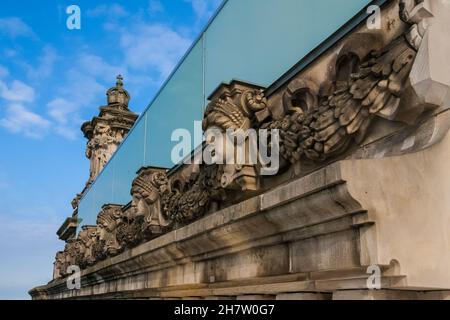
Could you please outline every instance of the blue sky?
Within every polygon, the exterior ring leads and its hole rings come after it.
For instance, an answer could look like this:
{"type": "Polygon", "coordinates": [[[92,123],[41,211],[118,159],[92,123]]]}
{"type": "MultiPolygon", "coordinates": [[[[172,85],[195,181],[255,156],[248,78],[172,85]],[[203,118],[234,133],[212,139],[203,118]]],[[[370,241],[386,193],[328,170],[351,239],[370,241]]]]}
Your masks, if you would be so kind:
{"type": "Polygon", "coordinates": [[[88,177],[88,162],[84,155],[85,141],[79,129],[81,123],[98,114],[98,107],[105,104],[105,91],[114,84],[117,73],[124,75],[126,87],[132,95],[130,106],[135,112],[142,112],[218,6],[222,0],[139,0],[114,2],[87,0],[64,1],[49,0],[43,1],[3,0],[0,15],[0,148],[1,152],[0,161],[0,299],[28,299],[28,289],[50,281],[55,252],[63,248],[63,243],[57,239],[55,232],[65,218],[71,214],[70,202],[76,193],[81,191],[88,177]],[[65,9],[74,3],[81,8],[81,30],[67,30],[65,9]]]}

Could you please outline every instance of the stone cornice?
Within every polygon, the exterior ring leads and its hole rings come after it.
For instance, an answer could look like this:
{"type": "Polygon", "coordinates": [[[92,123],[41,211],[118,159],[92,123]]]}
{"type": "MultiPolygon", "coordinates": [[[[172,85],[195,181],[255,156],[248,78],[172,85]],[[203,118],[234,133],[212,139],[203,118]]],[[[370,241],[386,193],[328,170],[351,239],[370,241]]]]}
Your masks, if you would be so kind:
{"type": "MultiPolygon", "coordinates": [[[[34,296],[43,291],[47,297],[70,298],[83,297],[85,291],[88,296],[92,294],[90,288],[99,285],[103,287],[96,294],[109,294],[108,290],[114,282],[141,274],[154,273],[190,262],[200,263],[204,260],[221,257],[225,255],[236,254],[243,250],[282,243],[286,241],[311,238],[326,233],[332,233],[364,225],[365,211],[348,193],[340,173],[340,164],[336,163],[310,175],[283,185],[265,194],[255,197],[207,216],[186,226],[168,233],[116,256],[100,262],[82,271],[83,288],[79,291],[70,292],[66,290],[65,279],[56,280],[45,286],[30,292],[34,296]],[[298,210],[290,210],[294,205],[298,210]],[[336,223],[328,223],[336,219],[336,223]]],[[[214,282],[223,281],[217,274],[214,282]]]]}

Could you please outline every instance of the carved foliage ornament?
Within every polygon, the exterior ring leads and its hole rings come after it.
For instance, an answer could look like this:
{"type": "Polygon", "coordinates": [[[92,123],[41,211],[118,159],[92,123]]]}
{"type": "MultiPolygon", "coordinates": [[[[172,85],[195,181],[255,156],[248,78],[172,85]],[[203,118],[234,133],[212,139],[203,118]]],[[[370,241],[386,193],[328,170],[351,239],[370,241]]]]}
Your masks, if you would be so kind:
{"type": "Polygon", "coordinates": [[[255,126],[255,115],[267,109],[267,100],[264,96],[261,90],[247,90],[235,88],[231,90],[227,90],[218,97],[214,99],[207,107],[205,111],[203,123],[203,130],[205,131],[212,127],[217,127],[225,131],[229,129],[236,131],[237,130],[246,130],[255,126]]]}
{"type": "Polygon", "coordinates": [[[200,172],[186,182],[186,184],[183,189],[172,187],[172,192],[164,194],[162,200],[163,210],[171,219],[181,223],[186,223],[204,215],[208,209],[212,201],[223,199],[224,195],[223,190],[221,189],[219,180],[220,178],[219,172],[220,168],[214,165],[201,167],[200,172]]]}

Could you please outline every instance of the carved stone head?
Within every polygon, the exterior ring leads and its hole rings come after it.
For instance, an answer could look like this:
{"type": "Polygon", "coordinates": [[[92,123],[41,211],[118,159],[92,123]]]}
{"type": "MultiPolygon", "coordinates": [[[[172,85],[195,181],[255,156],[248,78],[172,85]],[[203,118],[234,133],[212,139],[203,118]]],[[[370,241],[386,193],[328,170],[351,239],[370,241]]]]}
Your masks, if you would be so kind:
{"type": "Polygon", "coordinates": [[[65,253],[61,251],[60,251],[56,254],[54,266],[53,279],[55,279],[59,278],[63,275],[64,271],[63,269],[65,264],[65,253]]]}
{"type": "Polygon", "coordinates": [[[164,214],[161,207],[161,197],[165,194],[169,192],[169,184],[167,176],[164,169],[150,168],[144,168],[138,173],[138,177],[133,182],[131,191],[132,199],[132,211],[135,219],[142,216],[144,219],[143,231],[145,232],[149,231],[150,233],[159,232],[161,228],[167,227],[171,223],[164,214]]]}
{"type": "Polygon", "coordinates": [[[97,218],[97,223],[98,229],[97,229],[99,240],[105,240],[108,238],[108,234],[111,234],[117,227],[117,225],[121,217],[121,210],[122,206],[118,205],[104,205],[100,213],[97,218]]]}
{"type": "Polygon", "coordinates": [[[256,166],[257,156],[250,141],[250,136],[255,136],[256,132],[251,130],[268,118],[270,114],[266,98],[263,93],[262,88],[239,82],[234,81],[227,85],[221,85],[211,97],[211,101],[204,113],[203,126],[207,143],[204,152],[206,164],[219,164],[223,171],[221,182],[223,188],[241,190],[256,190],[256,166]]]}
{"type": "Polygon", "coordinates": [[[77,247],[77,241],[75,240],[71,240],[66,244],[63,255],[64,257],[64,261],[62,269],[62,275],[66,275],[67,268],[73,265],[76,265],[77,247]]]}
{"type": "Polygon", "coordinates": [[[149,214],[150,206],[156,203],[156,202],[160,197],[163,194],[168,191],[168,181],[167,177],[165,173],[160,171],[156,171],[150,168],[145,168],[140,171],[137,178],[133,182],[131,191],[132,199],[132,207],[134,208],[136,215],[145,215],[149,214]]]}

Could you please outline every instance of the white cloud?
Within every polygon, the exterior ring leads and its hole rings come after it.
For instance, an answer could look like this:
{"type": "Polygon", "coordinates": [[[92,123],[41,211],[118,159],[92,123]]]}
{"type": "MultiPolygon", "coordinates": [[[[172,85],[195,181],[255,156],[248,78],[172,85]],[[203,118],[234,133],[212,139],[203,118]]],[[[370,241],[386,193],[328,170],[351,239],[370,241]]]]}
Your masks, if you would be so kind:
{"type": "MultiPolygon", "coordinates": [[[[26,217],[22,218],[17,218],[17,211],[12,211],[0,216],[0,261],[2,261],[0,269],[0,299],[30,299],[26,292],[31,288],[51,280],[52,264],[56,251],[62,249],[63,243],[56,238],[55,232],[60,224],[62,218],[43,216],[35,218],[26,217]]],[[[29,212],[43,212],[38,208],[28,208],[29,212]]],[[[22,202],[18,207],[22,208],[25,207],[22,202]]]]}
{"type": "Polygon", "coordinates": [[[79,129],[73,127],[65,126],[56,126],[55,128],[55,132],[62,137],[68,140],[75,140],[79,137],[79,133],[82,131],[78,128],[79,129]]]}
{"type": "Polygon", "coordinates": [[[148,9],[148,13],[151,15],[154,15],[160,13],[162,13],[166,10],[160,0],[150,0],[149,3],[148,9]]]}
{"type": "Polygon", "coordinates": [[[32,79],[41,79],[49,77],[52,74],[55,64],[59,58],[57,54],[55,49],[51,46],[47,45],[42,49],[42,53],[38,59],[36,67],[26,64],[24,66],[27,72],[27,76],[32,79]]]}
{"type": "Polygon", "coordinates": [[[76,104],[67,100],[63,98],[56,98],[47,104],[48,112],[49,116],[56,122],[55,132],[61,136],[69,140],[73,140],[76,139],[79,132],[76,127],[77,122],[82,122],[77,115],[78,108],[76,104]]]}
{"type": "MultiPolygon", "coordinates": [[[[175,29],[170,26],[157,23],[148,23],[144,18],[145,14],[156,14],[164,11],[163,1],[159,0],[148,0],[148,6],[132,16],[125,8],[118,4],[100,5],[86,12],[86,16],[93,18],[98,17],[102,18],[105,26],[113,30],[122,59],[118,65],[105,61],[102,56],[90,53],[89,48],[83,47],[81,53],[60,56],[52,46],[45,46],[35,65],[23,64],[29,80],[34,80],[51,76],[56,63],[71,60],[71,64],[64,73],[64,77],[54,89],[54,94],[43,103],[46,110],[46,115],[34,113],[27,107],[27,103],[34,102],[35,94],[34,89],[22,82],[16,80],[11,83],[2,82],[2,76],[8,76],[7,71],[0,69],[0,96],[7,100],[6,116],[1,120],[1,126],[13,132],[19,132],[32,137],[40,136],[51,127],[53,132],[68,139],[74,139],[80,135],[79,127],[87,114],[94,116],[99,105],[105,104],[105,90],[114,84],[116,74],[122,74],[127,80],[127,84],[131,86],[132,94],[136,94],[149,86],[158,86],[170,73],[191,44],[194,27],[190,26],[185,33],[182,25],[175,29]],[[33,122],[37,130],[30,129],[33,122]]],[[[184,0],[190,3],[198,20],[208,19],[221,0],[184,0]]],[[[18,18],[11,18],[7,23],[10,36],[34,35],[33,31],[18,18]]]]}
{"type": "Polygon", "coordinates": [[[1,81],[0,82],[0,97],[4,99],[9,101],[26,102],[30,102],[34,101],[35,93],[33,88],[18,80],[14,80],[10,86],[1,81]]]}
{"type": "Polygon", "coordinates": [[[77,110],[77,107],[75,103],[65,100],[67,99],[61,98],[56,98],[48,103],[47,105],[49,114],[54,120],[63,125],[68,123],[68,115],[73,112],[77,110]]]}
{"type": "Polygon", "coordinates": [[[93,9],[87,11],[87,13],[86,13],[88,17],[101,17],[105,16],[109,19],[116,19],[123,18],[129,16],[129,14],[121,5],[117,4],[103,4],[98,6],[93,9]]]}
{"type": "Polygon", "coordinates": [[[120,42],[127,64],[132,68],[138,70],[146,69],[157,72],[159,80],[165,79],[173,69],[176,64],[186,51],[191,43],[191,39],[184,37],[169,27],[159,24],[146,24],[140,23],[131,28],[123,29],[121,32],[120,42]]]}
{"type": "Polygon", "coordinates": [[[84,109],[98,110],[98,105],[107,103],[105,93],[107,89],[101,82],[102,79],[114,85],[114,77],[120,73],[121,68],[112,66],[107,63],[101,58],[94,55],[81,53],[75,60],[76,62],[72,68],[68,70],[66,79],[62,85],[56,89],[57,92],[54,98],[46,105],[48,114],[54,122],[54,132],[67,139],[74,140],[80,135],[80,126],[83,121],[81,115],[84,109]]]}
{"type": "Polygon", "coordinates": [[[17,50],[11,49],[12,48],[7,48],[3,50],[3,55],[7,58],[13,58],[17,56],[18,54],[17,50]]]}
{"type": "Polygon", "coordinates": [[[88,70],[84,70],[80,68],[78,63],[71,69],[67,73],[67,77],[66,81],[63,86],[59,88],[58,92],[69,101],[73,103],[77,104],[77,108],[81,108],[89,106],[99,98],[105,96],[106,88],[94,77],[89,74],[88,70]]]}
{"type": "MultiPolygon", "coordinates": [[[[99,100],[105,97],[106,88],[97,80],[103,77],[110,81],[112,87],[115,75],[120,73],[121,68],[112,66],[103,61],[103,59],[97,56],[83,53],[74,57],[75,63],[65,73],[65,80],[60,87],[55,88],[56,94],[43,105],[47,108],[36,113],[28,107],[30,103],[34,103],[36,96],[34,88],[18,80],[6,81],[9,74],[8,70],[0,65],[0,99],[4,99],[4,104],[0,110],[3,114],[0,120],[0,126],[13,133],[22,134],[31,138],[40,138],[47,134],[51,128],[53,132],[69,140],[75,140],[80,134],[79,127],[82,121],[80,115],[81,109],[89,107],[97,108],[99,104],[106,101],[99,100]],[[42,115],[44,111],[47,111],[47,116],[42,115]]],[[[42,54],[36,67],[23,63],[22,64],[30,79],[38,79],[51,76],[55,64],[60,57],[52,47],[47,46],[42,49],[42,54]]]]}
{"type": "Polygon", "coordinates": [[[7,77],[9,74],[9,73],[8,69],[0,65],[0,79],[7,77]]]}
{"type": "Polygon", "coordinates": [[[30,26],[29,26],[21,19],[17,17],[8,17],[6,18],[0,18],[0,33],[10,37],[14,39],[20,37],[25,37],[36,38],[35,34],[30,26]]]}
{"type": "Polygon", "coordinates": [[[204,17],[208,12],[208,2],[205,0],[190,0],[191,4],[195,14],[198,16],[196,17],[204,17]]]}
{"type": "Polygon", "coordinates": [[[9,85],[0,80],[0,97],[7,103],[0,109],[4,109],[4,113],[3,118],[0,119],[0,126],[13,133],[21,134],[31,138],[40,138],[46,134],[51,124],[49,120],[46,119],[38,114],[31,111],[27,108],[26,104],[34,102],[35,98],[35,92],[33,88],[18,80],[13,80],[11,84],[9,85]]]}
{"type": "Polygon", "coordinates": [[[114,66],[106,62],[99,56],[91,54],[84,53],[79,56],[78,61],[79,68],[84,71],[89,75],[99,78],[105,81],[113,83],[114,82],[110,82],[115,78],[111,78],[120,74],[125,75],[127,74],[126,67],[114,66]]]}
{"type": "Polygon", "coordinates": [[[50,126],[50,122],[39,115],[30,111],[26,107],[19,103],[13,103],[6,106],[6,116],[0,120],[0,125],[9,131],[13,133],[19,133],[23,134],[28,137],[33,138],[40,138],[45,135],[50,126]]]}
{"type": "MultiPolygon", "coordinates": [[[[2,242],[7,241],[8,238],[12,238],[24,240],[31,240],[43,237],[47,238],[48,237],[54,238],[55,226],[58,227],[57,222],[57,216],[46,214],[46,211],[43,215],[44,219],[20,218],[15,218],[13,219],[0,216],[0,238],[2,242]]],[[[42,208],[34,208],[35,211],[43,212],[42,208]]]]}
{"type": "Polygon", "coordinates": [[[223,0],[185,0],[189,2],[190,2],[194,12],[198,19],[202,21],[208,20],[222,1],[223,0]]]}

